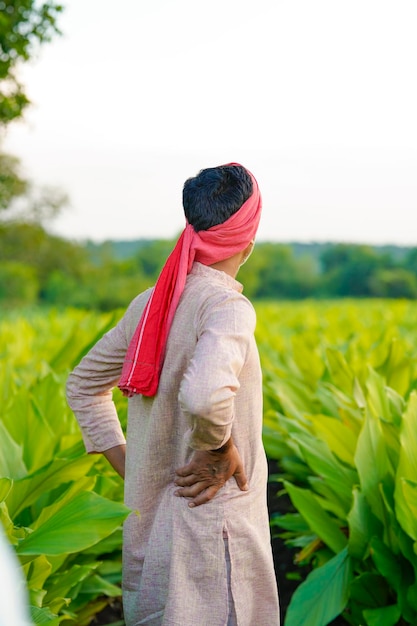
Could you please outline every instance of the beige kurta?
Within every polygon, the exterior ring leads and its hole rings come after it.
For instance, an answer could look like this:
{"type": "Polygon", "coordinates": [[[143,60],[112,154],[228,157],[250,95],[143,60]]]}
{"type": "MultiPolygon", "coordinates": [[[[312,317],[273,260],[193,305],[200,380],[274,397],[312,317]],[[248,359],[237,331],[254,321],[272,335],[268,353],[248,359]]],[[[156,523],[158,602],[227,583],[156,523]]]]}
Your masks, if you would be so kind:
{"type": "MultiPolygon", "coordinates": [[[[238,626],[277,626],[279,622],[278,598],[273,564],[266,497],[267,467],[262,441],[262,383],[258,352],[254,339],[255,313],[251,304],[241,293],[241,284],[223,272],[195,263],[189,276],[171,327],[158,393],[153,399],[135,395],[129,400],[127,437],[125,503],[141,515],[130,515],[125,523],[123,554],[123,589],[126,625],[131,626],[226,626],[228,617],[228,595],[224,538],[227,537],[231,564],[231,587],[238,626]],[[219,448],[231,435],[240,453],[249,483],[249,491],[241,491],[232,477],[209,503],[190,509],[187,499],[175,496],[175,469],[188,463],[195,449],[219,448]]],[[[111,389],[118,383],[126,351],[150,292],[146,291],[135,299],[118,325],[101,339],[69,377],[67,388],[68,399],[82,430],[87,450],[100,452],[125,442],[111,397],[111,389]]]]}

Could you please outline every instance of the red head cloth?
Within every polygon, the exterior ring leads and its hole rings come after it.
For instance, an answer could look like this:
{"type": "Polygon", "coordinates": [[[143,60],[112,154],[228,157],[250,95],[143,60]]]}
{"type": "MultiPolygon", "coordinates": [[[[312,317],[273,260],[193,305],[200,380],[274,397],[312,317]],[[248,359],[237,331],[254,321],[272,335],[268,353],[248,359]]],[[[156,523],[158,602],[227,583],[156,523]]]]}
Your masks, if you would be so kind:
{"type": "MultiPolygon", "coordinates": [[[[166,341],[178,303],[184,288],[187,275],[190,271],[194,261],[210,265],[228,258],[245,249],[254,238],[259,224],[262,202],[257,180],[251,175],[253,190],[251,195],[241,208],[223,223],[196,233],[191,225],[187,224],[174,249],[168,258],[160,274],[128,348],[120,380],[118,385],[125,395],[141,394],[145,396],[154,396],[158,388],[160,372],[162,368],[166,341]]],[[[228,165],[239,165],[233,162],[228,165]]]]}

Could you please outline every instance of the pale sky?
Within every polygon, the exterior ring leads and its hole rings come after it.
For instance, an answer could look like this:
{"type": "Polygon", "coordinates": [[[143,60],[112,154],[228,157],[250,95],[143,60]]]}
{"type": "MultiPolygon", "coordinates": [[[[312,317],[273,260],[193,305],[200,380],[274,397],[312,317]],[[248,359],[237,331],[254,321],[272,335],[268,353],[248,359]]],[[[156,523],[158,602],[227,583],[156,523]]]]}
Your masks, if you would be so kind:
{"type": "Polygon", "coordinates": [[[175,237],[184,226],[181,199],[183,181],[203,168],[237,160],[251,170],[258,180],[263,197],[263,215],[257,239],[277,241],[339,241],[417,245],[417,1],[411,0],[212,0],[208,3],[191,0],[62,0],[67,9],[59,22],[64,35],[43,47],[36,61],[21,69],[21,77],[34,104],[23,122],[9,130],[5,148],[22,159],[25,173],[38,184],[60,187],[70,195],[71,205],[55,223],[54,231],[69,238],[97,240],[175,237]]]}

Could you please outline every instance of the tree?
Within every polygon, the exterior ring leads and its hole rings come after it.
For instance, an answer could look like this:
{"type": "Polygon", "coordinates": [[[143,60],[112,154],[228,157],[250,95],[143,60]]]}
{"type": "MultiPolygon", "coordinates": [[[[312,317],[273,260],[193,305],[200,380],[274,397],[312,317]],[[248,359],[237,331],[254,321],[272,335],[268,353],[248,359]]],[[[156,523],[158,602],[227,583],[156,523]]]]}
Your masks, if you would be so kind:
{"type": "Polygon", "coordinates": [[[406,255],[403,263],[403,267],[407,270],[414,274],[416,277],[417,275],[417,247],[415,247],[408,251],[406,255]]]}
{"type": "MultiPolygon", "coordinates": [[[[42,299],[50,274],[54,271],[60,271],[79,282],[81,278],[90,265],[87,251],[81,246],[49,234],[45,230],[40,224],[11,222],[7,223],[0,223],[0,266],[6,265],[14,262],[20,266],[18,272],[15,266],[10,266],[17,282],[19,276],[23,278],[23,274],[20,270],[22,265],[34,269],[39,289],[39,297],[42,299]]],[[[2,296],[7,297],[7,289],[2,296]]]]}
{"type": "Polygon", "coordinates": [[[392,259],[387,255],[382,255],[369,245],[338,244],[326,250],[321,256],[321,262],[323,270],[322,287],[324,295],[335,296],[341,296],[364,297],[373,295],[371,284],[372,277],[381,268],[392,268],[392,259]]]}
{"type": "Polygon", "coordinates": [[[370,281],[370,286],[373,296],[385,298],[402,298],[413,299],[417,298],[417,279],[414,273],[400,267],[391,269],[379,269],[372,277],[370,281]]]}
{"type": "Polygon", "coordinates": [[[59,33],[57,22],[58,15],[62,12],[63,7],[50,1],[42,2],[35,0],[0,0],[0,125],[6,125],[15,119],[20,118],[30,101],[17,77],[17,70],[20,63],[26,62],[35,54],[38,46],[51,40],[54,35],[59,33]]]}
{"type": "MultiPolygon", "coordinates": [[[[36,53],[40,45],[51,40],[54,35],[59,33],[57,25],[57,17],[63,10],[62,6],[51,1],[43,2],[36,0],[0,0],[0,144],[4,137],[4,133],[8,124],[14,120],[21,118],[30,101],[18,79],[17,74],[20,65],[30,60],[36,53]]],[[[0,211],[9,208],[15,199],[25,195],[29,187],[34,188],[21,176],[19,159],[3,153],[0,149],[0,211]]]]}
{"type": "Polygon", "coordinates": [[[13,200],[23,195],[26,191],[28,187],[28,181],[21,177],[19,170],[19,161],[17,158],[0,152],[0,210],[8,208],[13,200]]]}
{"type": "Polygon", "coordinates": [[[257,243],[251,257],[239,272],[238,278],[244,285],[246,295],[250,298],[262,299],[273,298],[283,298],[297,299],[310,296],[314,290],[317,279],[316,265],[309,258],[303,257],[295,258],[292,247],[288,245],[269,243],[257,243]]]}

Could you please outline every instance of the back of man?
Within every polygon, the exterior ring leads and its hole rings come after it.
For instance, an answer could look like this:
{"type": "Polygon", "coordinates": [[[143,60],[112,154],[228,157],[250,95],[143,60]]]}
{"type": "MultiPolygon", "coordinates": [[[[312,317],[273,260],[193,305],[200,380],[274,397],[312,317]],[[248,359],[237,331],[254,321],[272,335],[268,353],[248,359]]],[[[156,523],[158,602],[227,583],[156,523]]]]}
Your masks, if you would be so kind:
{"type": "Polygon", "coordinates": [[[136,297],[119,324],[94,346],[69,377],[67,387],[68,400],[78,420],[88,452],[102,452],[125,479],[125,503],[136,511],[125,521],[123,553],[123,597],[126,626],[277,626],[279,622],[278,596],[272,558],[266,498],[267,467],[262,442],[262,378],[254,334],[256,320],[253,307],[241,293],[242,287],[235,279],[239,266],[251,252],[261,210],[261,198],[255,178],[237,163],[204,170],[184,184],[184,209],[188,222],[154,288],[136,297]],[[126,444],[112,399],[111,389],[117,385],[129,396],[126,444]]]}
{"type": "MultiPolygon", "coordinates": [[[[158,395],[152,400],[138,396],[130,400],[126,464],[126,503],[141,513],[139,517],[131,515],[125,525],[124,558],[124,600],[127,624],[139,623],[224,626],[228,615],[227,597],[234,604],[238,625],[267,626],[278,623],[278,606],[270,544],[266,495],[267,468],[261,439],[262,417],[261,375],[258,355],[253,335],[255,318],[252,306],[240,293],[240,284],[226,274],[195,263],[178,307],[168,342],[158,395]],[[175,497],[175,470],[188,462],[193,450],[217,447],[218,442],[229,437],[229,428],[241,455],[249,483],[249,491],[240,491],[234,479],[229,480],[210,503],[189,509],[187,499],[175,497]],[[231,593],[227,594],[226,547],[231,561],[231,593]]],[[[135,326],[133,318],[129,331],[135,326]]]]}

